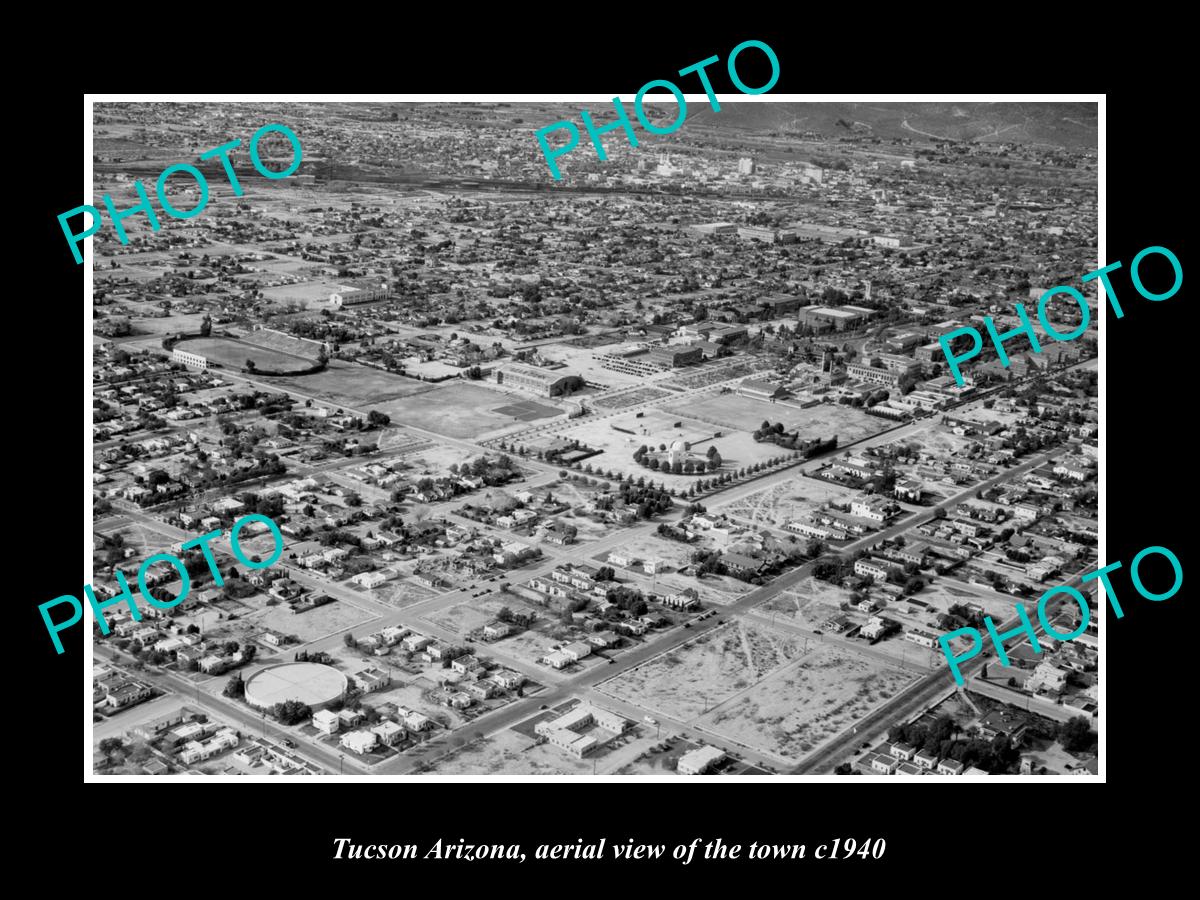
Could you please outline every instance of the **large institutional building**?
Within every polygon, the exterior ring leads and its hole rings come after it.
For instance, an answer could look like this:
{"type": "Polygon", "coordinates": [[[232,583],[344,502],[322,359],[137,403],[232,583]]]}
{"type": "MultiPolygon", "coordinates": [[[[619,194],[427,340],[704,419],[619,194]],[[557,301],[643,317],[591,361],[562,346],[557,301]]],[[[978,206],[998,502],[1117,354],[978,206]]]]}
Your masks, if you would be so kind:
{"type": "Polygon", "coordinates": [[[562,371],[552,371],[524,365],[508,365],[499,370],[496,377],[497,383],[518,388],[545,397],[553,397],[564,393],[568,385],[578,380],[578,376],[562,371]]]}
{"type": "Polygon", "coordinates": [[[550,743],[580,758],[625,732],[630,725],[629,721],[619,715],[587,703],[583,703],[564,714],[549,720],[538,722],[535,726],[535,733],[544,738],[550,743]],[[609,734],[581,734],[580,729],[593,725],[609,734]]]}

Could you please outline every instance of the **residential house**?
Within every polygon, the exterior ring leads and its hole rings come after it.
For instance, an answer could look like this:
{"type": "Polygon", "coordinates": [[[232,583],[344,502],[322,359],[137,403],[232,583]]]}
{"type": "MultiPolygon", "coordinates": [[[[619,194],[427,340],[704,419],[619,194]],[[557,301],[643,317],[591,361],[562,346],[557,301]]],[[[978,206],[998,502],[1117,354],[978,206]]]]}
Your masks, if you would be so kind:
{"type": "Polygon", "coordinates": [[[338,732],[340,727],[340,722],[338,714],[327,709],[318,711],[312,715],[312,725],[321,733],[328,736],[338,732]]]}
{"type": "Polygon", "coordinates": [[[378,736],[374,731],[360,730],[344,734],[339,742],[341,746],[355,753],[364,754],[374,749],[378,743],[378,736]]]}

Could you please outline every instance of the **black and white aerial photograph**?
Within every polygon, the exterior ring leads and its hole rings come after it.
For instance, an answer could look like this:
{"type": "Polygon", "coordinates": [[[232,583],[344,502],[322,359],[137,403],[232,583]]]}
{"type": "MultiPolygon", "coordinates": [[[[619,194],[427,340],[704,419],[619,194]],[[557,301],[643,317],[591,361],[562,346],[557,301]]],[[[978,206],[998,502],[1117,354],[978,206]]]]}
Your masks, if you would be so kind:
{"type": "Polygon", "coordinates": [[[63,220],[62,257],[88,279],[91,302],[91,601],[44,610],[50,642],[90,644],[90,781],[189,775],[218,780],[372,776],[493,781],[606,776],[662,781],[807,775],[814,780],[1098,776],[1101,584],[1100,517],[1099,324],[1109,304],[1085,276],[1098,268],[1103,135],[1096,101],[802,101],[722,92],[719,112],[689,83],[685,118],[668,92],[623,96],[625,128],[611,102],[514,100],[90,101],[91,209],[63,220]]]}

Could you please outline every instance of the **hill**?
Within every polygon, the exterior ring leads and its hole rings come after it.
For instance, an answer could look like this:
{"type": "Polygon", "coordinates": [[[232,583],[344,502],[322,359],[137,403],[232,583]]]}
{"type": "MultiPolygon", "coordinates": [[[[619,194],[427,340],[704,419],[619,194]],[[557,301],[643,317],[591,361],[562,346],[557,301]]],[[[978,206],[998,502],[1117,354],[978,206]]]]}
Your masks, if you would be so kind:
{"type": "Polygon", "coordinates": [[[962,103],[913,102],[743,103],[729,102],[716,113],[706,105],[694,111],[689,107],[688,125],[753,134],[795,134],[816,133],[827,139],[849,136],[863,136],[1000,143],[1038,144],[1074,150],[1091,149],[1097,147],[1097,107],[1091,103],[970,102],[962,103]]]}

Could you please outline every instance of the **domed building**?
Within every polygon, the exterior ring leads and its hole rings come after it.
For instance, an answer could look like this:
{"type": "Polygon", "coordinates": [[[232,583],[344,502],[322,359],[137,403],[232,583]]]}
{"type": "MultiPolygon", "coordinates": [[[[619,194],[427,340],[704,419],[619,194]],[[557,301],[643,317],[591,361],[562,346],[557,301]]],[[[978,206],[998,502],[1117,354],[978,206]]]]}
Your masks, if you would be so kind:
{"type": "Polygon", "coordinates": [[[714,447],[710,446],[705,454],[694,451],[690,442],[682,439],[675,439],[670,445],[660,444],[656,450],[643,445],[633,455],[634,461],[650,469],[666,473],[687,475],[711,473],[718,471],[722,463],[721,457],[714,447]]]}

